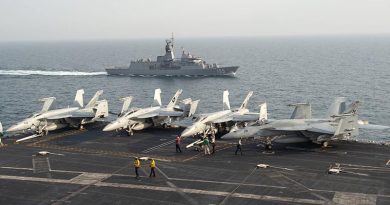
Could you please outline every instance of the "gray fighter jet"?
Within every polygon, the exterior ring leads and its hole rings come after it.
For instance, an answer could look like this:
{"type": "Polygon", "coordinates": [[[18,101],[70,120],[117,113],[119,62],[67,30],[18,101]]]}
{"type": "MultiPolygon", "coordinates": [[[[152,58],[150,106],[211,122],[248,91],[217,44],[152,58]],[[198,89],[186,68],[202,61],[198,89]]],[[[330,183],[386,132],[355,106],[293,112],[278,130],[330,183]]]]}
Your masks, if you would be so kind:
{"type": "Polygon", "coordinates": [[[248,102],[253,93],[254,92],[250,91],[239,108],[237,109],[231,109],[229,100],[228,95],[229,97],[229,92],[224,90],[223,95],[223,110],[218,112],[202,114],[198,116],[197,120],[190,126],[185,129],[181,134],[182,137],[186,137],[195,135],[200,134],[215,134],[219,131],[225,131],[237,126],[238,123],[245,123],[258,120],[259,113],[251,113],[247,108],[248,102]]]}
{"type": "Polygon", "coordinates": [[[184,105],[183,109],[177,105],[179,101],[179,97],[183,91],[180,89],[177,91],[169,103],[166,107],[162,107],[161,98],[161,89],[156,89],[154,96],[154,102],[155,106],[150,107],[141,109],[137,108],[128,109],[133,98],[131,96],[122,99],[124,102],[121,112],[116,120],[110,123],[104,127],[103,131],[111,131],[125,129],[129,135],[133,135],[133,131],[141,130],[152,126],[157,127],[166,127],[171,124],[172,120],[176,120],[181,119],[187,117],[191,117],[196,111],[199,100],[193,101],[189,98],[182,101],[184,105]]]}
{"type": "Polygon", "coordinates": [[[328,146],[329,142],[333,140],[339,140],[348,138],[359,135],[359,128],[374,129],[387,129],[390,127],[370,124],[366,121],[360,120],[358,118],[357,110],[359,103],[358,101],[354,102],[346,109],[346,98],[336,98],[328,110],[325,118],[319,119],[311,119],[311,108],[310,104],[294,104],[295,108],[293,113],[291,119],[273,120],[268,120],[267,118],[266,103],[261,106],[259,121],[257,125],[249,126],[239,130],[235,130],[221,137],[221,139],[234,139],[255,137],[256,138],[261,138],[270,137],[272,142],[285,143],[293,143],[310,141],[318,144],[322,144],[324,147],[328,146]]]}
{"type": "Polygon", "coordinates": [[[56,98],[55,97],[51,97],[40,99],[44,104],[42,110],[29,116],[29,117],[7,129],[7,132],[34,131],[35,133],[34,135],[30,136],[17,140],[18,142],[46,135],[51,131],[62,128],[67,127],[77,127],[82,129],[85,124],[93,122],[97,119],[107,117],[108,115],[108,104],[106,100],[98,101],[100,95],[102,95],[103,91],[97,91],[96,93],[84,108],[83,102],[83,98],[84,90],[77,90],[76,96],[74,102],[74,107],[70,107],[58,109],[50,109],[52,105],[56,98]]]}

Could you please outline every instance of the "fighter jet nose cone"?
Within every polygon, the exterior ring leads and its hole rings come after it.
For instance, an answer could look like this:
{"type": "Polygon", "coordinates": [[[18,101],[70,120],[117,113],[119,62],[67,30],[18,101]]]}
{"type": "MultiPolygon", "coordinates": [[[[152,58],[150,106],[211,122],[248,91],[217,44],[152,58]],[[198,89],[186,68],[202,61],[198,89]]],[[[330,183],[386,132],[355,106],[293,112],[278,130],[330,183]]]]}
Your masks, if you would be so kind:
{"type": "Polygon", "coordinates": [[[193,135],[192,132],[192,130],[188,128],[186,128],[181,134],[182,137],[188,137],[192,135],[193,135]]]}
{"type": "Polygon", "coordinates": [[[120,123],[116,121],[115,121],[113,122],[112,122],[107,125],[103,128],[103,131],[113,131],[121,128],[122,127],[121,123],[120,123]]]}
{"type": "Polygon", "coordinates": [[[184,131],[179,135],[183,137],[188,137],[188,136],[187,132],[184,131]]]}
{"type": "Polygon", "coordinates": [[[229,137],[230,139],[229,134],[224,134],[226,135],[221,136],[221,139],[229,139],[229,137]]]}
{"type": "Polygon", "coordinates": [[[6,130],[8,132],[14,132],[19,130],[18,127],[18,125],[13,125],[6,130]]]}
{"type": "Polygon", "coordinates": [[[235,133],[231,133],[233,132],[229,133],[228,133],[222,136],[221,135],[221,139],[227,140],[228,139],[233,139],[238,138],[235,133]]]}
{"type": "Polygon", "coordinates": [[[112,131],[113,130],[112,127],[113,127],[112,124],[110,124],[106,125],[103,129],[103,131],[112,131]]]}

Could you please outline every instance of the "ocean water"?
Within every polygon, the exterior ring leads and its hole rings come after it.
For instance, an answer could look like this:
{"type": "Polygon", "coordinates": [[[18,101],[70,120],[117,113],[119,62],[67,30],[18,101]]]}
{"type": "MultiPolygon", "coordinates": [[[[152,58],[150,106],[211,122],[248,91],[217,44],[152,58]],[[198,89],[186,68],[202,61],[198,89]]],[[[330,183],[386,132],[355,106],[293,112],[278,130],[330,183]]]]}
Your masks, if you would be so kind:
{"type": "MultiPolygon", "coordinates": [[[[183,89],[182,98],[200,99],[199,112],[209,112],[222,109],[222,90],[229,90],[232,107],[238,107],[248,92],[253,89],[254,93],[249,104],[250,111],[258,111],[258,105],[264,101],[268,103],[269,117],[275,119],[288,118],[292,113],[291,107],[285,106],[290,103],[307,102],[312,103],[313,117],[322,117],[334,97],[344,96],[352,100],[360,100],[362,104],[359,111],[361,118],[375,124],[390,125],[390,36],[367,36],[357,37],[335,36],[333,37],[299,37],[225,38],[175,39],[176,54],[179,58],[182,46],[193,55],[203,57],[207,62],[225,65],[239,65],[240,67],[235,78],[194,78],[184,77],[180,78],[158,77],[108,77],[103,69],[107,66],[129,64],[130,60],[142,58],[154,58],[164,53],[164,39],[139,39],[115,41],[89,41],[0,43],[0,121],[7,127],[35,111],[39,111],[42,106],[38,99],[50,96],[56,96],[56,107],[62,107],[71,105],[77,89],[85,88],[85,102],[99,89],[105,90],[103,97],[109,101],[109,109],[113,112],[118,112],[121,106],[120,97],[131,95],[135,97],[132,105],[139,107],[150,106],[153,100],[154,88],[162,88],[162,103],[167,103],[177,89],[183,89]]],[[[389,131],[371,131],[363,130],[358,139],[382,141],[390,140],[389,131]]]]}

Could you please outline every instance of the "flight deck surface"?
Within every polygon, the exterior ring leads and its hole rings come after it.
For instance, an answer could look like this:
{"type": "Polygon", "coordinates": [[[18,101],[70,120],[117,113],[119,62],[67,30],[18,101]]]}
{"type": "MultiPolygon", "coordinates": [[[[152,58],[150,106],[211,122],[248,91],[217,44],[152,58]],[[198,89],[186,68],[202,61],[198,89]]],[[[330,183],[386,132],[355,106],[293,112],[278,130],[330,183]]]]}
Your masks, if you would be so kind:
{"type": "Polygon", "coordinates": [[[275,145],[274,153],[265,152],[259,141],[251,140],[243,141],[243,155],[235,155],[235,141],[217,141],[216,151],[215,155],[206,155],[191,148],[185,150],[185,146],[195,139],[185,139],[182,144],[183,153],[175,153],[175,137],[182,129],[148,129],[128,137],[125,133],[101,132],[102,126],[94,127],[89,127],[88,131],[70,130],[60,131],[38,139],[14,145],[15,137],[2,140],[8,145],[0,149],[0,169],[1,193],[0,204],[390,204],[390,164],[390,147],[385,145],[369,144],[353,142],[336,142],[329,148],[323,149],[314,145],[275,145]],[[49,155],[51,172],[47,173],[33,173],[32,155],[43,150],[62,155],[49,155]],[[133,156],[155,158],[157,166],[157,178],[149,178],[149,161],[142,161],[141,179],[137,180],[134,175],[133,156]],[[338,174],[328,174],[328,168],[338,162],[342,171],[338,174]],[[269,168],[255,168],[259,164],[268,164],[269,168]]]}

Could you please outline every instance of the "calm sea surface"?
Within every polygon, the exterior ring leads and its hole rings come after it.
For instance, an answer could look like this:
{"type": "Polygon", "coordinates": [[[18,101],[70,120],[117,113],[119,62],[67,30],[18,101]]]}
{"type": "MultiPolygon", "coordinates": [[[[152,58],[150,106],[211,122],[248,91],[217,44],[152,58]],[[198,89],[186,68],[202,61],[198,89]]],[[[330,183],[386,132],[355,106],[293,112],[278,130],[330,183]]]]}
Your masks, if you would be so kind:
{"type": "MultiPolygon", "coordinates": [[[[363,102],[359,111],[361,118],[376,124],[390,125],[390,37],[368,36],[364,37],[318,37],[268,38],[176,39],[175,44],[177,57],[179,58],[182,46],[193,55],[203,57],[207,62],[225,65],[239,65],[240,67],[235,78],[189,78],[114,77],[106,76],[104,70],[105,66],[129,64],[131,59],[153,58],[164,53],[164,39],[149,39],[116,41],[62,42],[10,43],[0,43],[0,121],[7,127],[33,112],[41,109],[41,105],[37,100],[43,97],[53,96],[57,98],[56,107],[71,106],[76,89],[85,88],[85,102],[99,89],[104,89],[103,98],[109,100],[110,111],[117,112],[121,106],[120,97],[131,95],[135,97],[133,105],[138,107],[149,106],[153,100],[154,88],[162,88],[162,99],[165,105],[177,89],[183,89],[183,98],[201,99],[199,112],[208,112],[222,109],[222,91],[228,88],[232,107],[239,106],[248,91],[253,90],[254,94],[250,101],[249,108],[253,111],[258,111],[258,104],[267,101],[271,119],[289,118],[292,111],[286,104],[301,102],[312,102],[313,116],[322,117],[334,97],[345,96],[352,100],[359,100],[363,102]]],[[[381,141],[390,139],[390,131],[361,131],[360,139],[364,139],[381,141]]]]}

